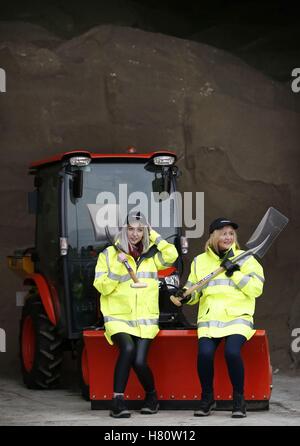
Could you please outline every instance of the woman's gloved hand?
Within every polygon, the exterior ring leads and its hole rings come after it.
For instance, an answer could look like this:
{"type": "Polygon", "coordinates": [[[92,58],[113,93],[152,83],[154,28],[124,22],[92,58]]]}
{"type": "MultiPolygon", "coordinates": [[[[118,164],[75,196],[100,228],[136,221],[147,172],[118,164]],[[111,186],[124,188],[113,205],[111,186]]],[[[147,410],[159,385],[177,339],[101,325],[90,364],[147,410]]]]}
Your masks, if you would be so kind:
{"type": "Polygon", "coordinates": [[[180,288],[176,291],[175,297],[179,299],[181,304],[185,304],[191,299],[191,295],[185,296],[184,295],[185,291],[186,293],[186,289],[180,288]]]}
{"type": "Polygon", "coordinates": [[[220,266],[226,269],[226,276],[231,277],[235,271],[239,271],[240,270],[240,266],[239,265],[232,262],[231,260],[227,259],[223,261],[220,266]]]}

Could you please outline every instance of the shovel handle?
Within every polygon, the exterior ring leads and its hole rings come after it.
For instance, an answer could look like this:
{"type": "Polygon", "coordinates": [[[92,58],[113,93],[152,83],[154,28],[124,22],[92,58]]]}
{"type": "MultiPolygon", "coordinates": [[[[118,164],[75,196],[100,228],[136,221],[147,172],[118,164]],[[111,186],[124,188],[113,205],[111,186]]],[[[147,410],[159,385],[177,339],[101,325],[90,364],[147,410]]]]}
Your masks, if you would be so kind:
{"type": "Polygon", "coordinates": [[[203,278],[198,282],[189,288],[185,291],[182,297],[177,297],[173,295],[170,296],[170,300],[178,307],[182,306],[181,300],[187,296],[193,293],[194,291],[202,289],[210,280],[218,275],[224,271],[225,271],[225,268],[221,267],[220,267],[214,271],[203,278]]]}
{"type": "Polygon", "coordinates": [[[170,299],[172,302],[174,304],[179,307],[183,306],[182,305],[181,301],[182,299],[181,297],[177,297],[173,295],[172,296],[171,294],[170,299]]]}
{"type": "Polygon", "coordinates": [[[125,266],[128,271],[128,272],[132,279],[135,283],[139,283],[138,278],[137,279],[136,275],[130,265],[128,261],[127,260],[123,262],[125,266]]]}

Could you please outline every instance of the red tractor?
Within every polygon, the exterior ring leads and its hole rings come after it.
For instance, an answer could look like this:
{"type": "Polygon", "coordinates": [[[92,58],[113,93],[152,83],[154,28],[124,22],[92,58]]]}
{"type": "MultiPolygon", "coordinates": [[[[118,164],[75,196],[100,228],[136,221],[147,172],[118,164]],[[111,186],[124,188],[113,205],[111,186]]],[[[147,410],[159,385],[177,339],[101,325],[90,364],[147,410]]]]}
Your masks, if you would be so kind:
{"type": "MultiPolygon", "coordinates": [[[[16,252],[8,258],[10,268],[24,274],[24,284],[30,287],[24,303],[20,331],[20,351],[22,371],[25,384],[30,388],[54,388],[59,382],[63,353],[65,349],[77,350],[84,328],[102,324],[98,304],[99,296],[93,285],[95,267],[98,255],[108,244],[107,240],[95,241],[94,231],[87,204],[96,204],[100,191],[111,193],[118,198],[120,184],[126,185],[128,195],[141,190],[148,198],[152,192],[175,191],[178,171],[175,165],[176,158],[175,154],[168,152],[109,154],[92,153],[87,151],[72,151],[30,164],[30,174],[34,175],[35,190],[29,194],[29,202],[30,212],[36,214],[35,247],[16,252]]],[[[182,252],[181,243],[186,244],[179,228],[171,224],[169,228],[158,228],[162,235],[176,245],[180,255],[176,265],[161,273],[161,326],[181,326],[186,323],[182,314],[176,310],[167,297],[163,298],[170,288],[178,286],[180,274],[182,270],[182,252]]],[[[172,212],[176,213],[176,206],[172,212]]]]}
{"type": "MultiPolygon", "coordinates": [[[[117,351],[104,340],[98,293],[93,286],[94,272],[98,254],[109,244],[107,240],[96,240],[88,205],[98,203],[99,194],[104,191],[117,198],[119,204],[124,204],[124,197],[120,195],[120,185],[126,185],[127,195],[139,191],[149,198],[152,192],[157,192],[160,197],[155,205],[163,206],[162,192],[175,193],[178,173],[175,154],[169,151],[146,153],[102,154],[82,150],[63,153],[30,165],[30,174],[34,175],[35,190],[29,194],[29,208],[36,216],[35,247],[17,252],[8,258],[10,268],[23,275],[24,285],[30,286],[24,302],[20,327],[20,355],[23,378],[27,387],[34,389],[54,389],[59,383],[64,350],[71,350],[77,354],[81,371],[82,393],[91,403],[93,409],[106,407],[112,395],[113,370],[117,351]]],[[[174,202],[170,208],[170,226],[155,225],[159,233],[178,248],[179,256],[174,266],[160,273],[160,331],[151,348],[149,359],[157,378],[157,386],[162,408],[193,408],[201,394],[196,369],[197,330],[187,322],[181,310],[172,304],[169,297],[179,285],[183,262],[182,257],[187,251],[187,243],[177,219],[178,207],[174,202]]],[[[244,350],[246,366],[246,398],[260,408],[267,408],[270,396],[271,372],[267,340],[264,331],[259,330],[244,350]]],[[[219,363],[216,379],[216,397],[220,407],[231,405],[231,393],[229,381],[222,353],[220,348],[216,359],[219,363]]],[[[135,376],[131,375],[126,393],[133,407],[138,406],[143,394],[135,376]]]]}

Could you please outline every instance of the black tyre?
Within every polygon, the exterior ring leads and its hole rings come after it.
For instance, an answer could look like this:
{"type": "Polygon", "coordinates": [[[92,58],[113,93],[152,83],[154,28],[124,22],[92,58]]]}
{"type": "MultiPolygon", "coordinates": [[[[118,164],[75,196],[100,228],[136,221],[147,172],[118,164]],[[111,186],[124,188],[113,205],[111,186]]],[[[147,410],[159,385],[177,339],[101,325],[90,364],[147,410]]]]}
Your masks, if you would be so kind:
{"type": "Polygon", "coordinates": [[[88,367],[87,354],[86,347],[85,347],[83,339],[80,339],[77,343],[76,347],[77,353],[77,368],[79,380],[79,385],[81,390],[81,394],[83,398],[87,401],[90,401],[90,395],[89,378],[88,367]]]}
{"type": "Polygon", "coordinates": [[[49,320],[44,310],[41,302],[39,296],[36,295],[27,299],[23,308],[20,326],[20,356],[22,373],[24,382],[27,387],[33,389],[50,389],[57,388],[59,384],[61,364],[63,359],[62,338],[49,320]]]}

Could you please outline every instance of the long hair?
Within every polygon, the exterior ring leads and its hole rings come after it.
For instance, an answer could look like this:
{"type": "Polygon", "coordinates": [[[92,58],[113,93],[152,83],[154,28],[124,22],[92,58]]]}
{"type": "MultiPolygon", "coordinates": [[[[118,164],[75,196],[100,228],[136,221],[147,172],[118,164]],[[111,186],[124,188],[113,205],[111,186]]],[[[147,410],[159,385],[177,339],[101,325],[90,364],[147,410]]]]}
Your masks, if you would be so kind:
{"type": "MultiPolygon", "coordinates": [[[[127,233],[128,225],[124,225],[119,233],[116,235],[115,240],[116,242],[118,239],[119,245],[124,252],[129,253],[129,246],[130,242],[129,242],[127,233]]],[[[139,223],[139,224],[143,229],[143,236],[141,240],[143,247],[142,253],[144,253],[148,251],[150,242],[149,239],[149,232],[147,227],[139,223]]]]}
{"type": "MultiPolygon", "coordinates": [[[[205,247],[205,251],[207,251],[209,246],[216,254],[220,254],[218,246],[218,242],[221,234],[222,229],[215,229],[212,234],[211,232],[209,239],[206,242],[205,247]]],[[[240,249],[240,246],[237,238],[237,234],[235,230],[233,228],[234,238],[234,242],[236,245],[237,249],[240,249]]]]}

